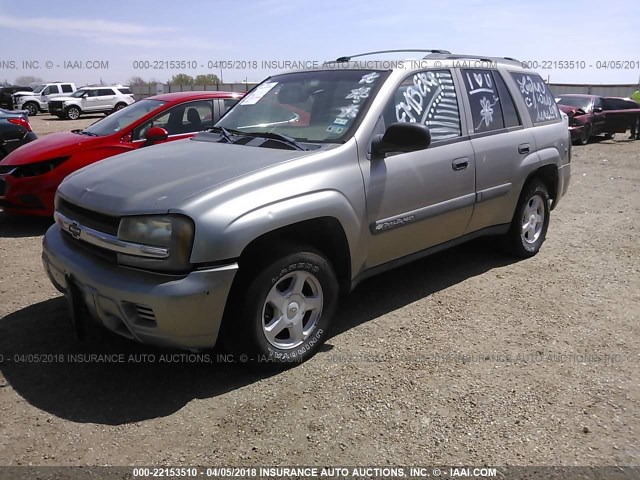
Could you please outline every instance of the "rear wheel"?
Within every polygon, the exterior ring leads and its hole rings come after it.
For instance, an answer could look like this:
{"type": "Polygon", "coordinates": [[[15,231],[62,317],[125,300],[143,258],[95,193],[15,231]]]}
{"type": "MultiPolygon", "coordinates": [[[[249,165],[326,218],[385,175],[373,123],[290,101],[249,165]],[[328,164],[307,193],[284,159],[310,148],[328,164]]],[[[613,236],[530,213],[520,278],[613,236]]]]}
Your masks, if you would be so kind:
{"type": "Polygon", "coordinates": [[[234,288],[235,294],[232,298],[231,314],[225,318],[222,340],[224,345],[241,362],[260,369],[281,369],[301,363],[312,357],[326,339],[338,296],[337,278],[329,261],[320,253],[308,247],[299,246],[286,252],[272,255],[270,260],[245,273],[234,288]]]}
{"type": "Polygon", "coordinates": [[[67,108],[66,113],[66,117],[71,120],[77,120],[80,116],[81,113],[79,108],[74,106],[71,106],[67,108]]]}
{"type": "Polygon", "coordinates": [[[503,244],[508,253],[520,258],[526,258],[531,257],[538,253],[546,237],[550,217],[549,196],[547,188],[541,181],[535,179],[525,184],[522,192],[509,230],[503,239],[503,244]]]}

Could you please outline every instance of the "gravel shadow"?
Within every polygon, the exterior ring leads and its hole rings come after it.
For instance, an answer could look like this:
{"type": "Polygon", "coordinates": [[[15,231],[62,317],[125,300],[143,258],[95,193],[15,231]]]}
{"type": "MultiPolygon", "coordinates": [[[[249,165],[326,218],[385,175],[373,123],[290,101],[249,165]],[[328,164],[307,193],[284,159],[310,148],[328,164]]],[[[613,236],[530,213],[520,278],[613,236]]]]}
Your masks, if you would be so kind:
{"type": "Polygon", "coordinates": [[[9,215],[0,210],[0,238],[14,238],[33,237],[43,235],[53,223],[53,217],[25,216],[19,216],[9,215]]]}
{"type": "MultiPolygon", "coordinates": [[[[58,297],[23,308],[0,319],[0,370],[9,384],[0,385],[0,391],[10,386],[31,405],[55,415],[75,422],[117,425],[171,415],[193,399],[215,397],[265,378],[270,374],[252,372],[238,365],[217,361],[223,353],[208,350],[188,359],[188,352],[142,345],[117,336],[96,325],[89,325],[87,339],[81,342],[75,341],[68,319],[67,304],[63,297],[58,297]],[[91,359],[92,354],[102,357],[91,359]]],[[[355,291],[341,299],[333,331],[334,336],[466,279],[514,261],[494,252],[482,242],[472,242],[366,280],[355,291]]],[[[329,343],[323,350],[332,349],[329,343]]]]}

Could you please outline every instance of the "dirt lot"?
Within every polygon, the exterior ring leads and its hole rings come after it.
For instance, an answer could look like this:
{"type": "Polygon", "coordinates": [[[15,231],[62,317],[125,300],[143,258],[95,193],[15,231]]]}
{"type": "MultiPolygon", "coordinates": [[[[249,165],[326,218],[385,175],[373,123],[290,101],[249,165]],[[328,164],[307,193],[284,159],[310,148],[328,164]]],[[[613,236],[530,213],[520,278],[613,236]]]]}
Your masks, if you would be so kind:
{"type": "MultiPolygon", "coordinates": [[[[332,339],[312,361],[286,372],[270,376],[251,373],[237,366],[194,361],[160,362],[161,355],[175,352],[138,345],[93,327],[86,342],[76,343],[68,323],[65,301],[47,281],[40,262],[41,240],[47,221],[12,221],[0,215],[0,456],[0,464],[24,465],[129,464],[266,465],[343,464],[632,465],[640,464],[640,279],[640,144],[618,134],[617,139],[574,148],[571,190],[553,213],[547,241],[538,257],[517,263],[494,252],[488,242],[475,242],[371,279],[342,299],[332,339]],[[125,362],[80,362],[91,354],[125,354],[125,362]]],[[[38,116],[32,122],[38,134],[90,124],[94,119],[65,122],[38,116]]]]}

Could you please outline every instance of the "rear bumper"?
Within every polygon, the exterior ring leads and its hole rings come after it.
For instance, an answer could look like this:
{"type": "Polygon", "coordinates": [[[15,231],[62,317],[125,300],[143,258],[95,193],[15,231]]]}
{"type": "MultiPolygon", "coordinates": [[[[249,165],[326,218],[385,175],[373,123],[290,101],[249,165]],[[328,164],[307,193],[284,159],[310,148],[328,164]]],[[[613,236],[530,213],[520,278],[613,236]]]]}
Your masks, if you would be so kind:
{"type": "Polygon", "coordinates": [[[569,186],[571,175],[571,163],[568,163],[558,168],[558,184],[557,195],[553,203],[552,207],[554,210],[561,198],[567,193],[569,186]]]}
{"type": "Polygon", "coordinates": [[[90,316],[108,329],[123,336],[144,343],[188,349],[206,348],[215,346],[229,292],[238,267],[234,264],[212,269],[194,271],[184,276],[166,275],[117,266],[77,248],[64,238],[57,225],[53,225],[46,233],[43,243],[43,265],[52,283],[61,291],[67,293],[67,279],[71,277],[90,316]]]}

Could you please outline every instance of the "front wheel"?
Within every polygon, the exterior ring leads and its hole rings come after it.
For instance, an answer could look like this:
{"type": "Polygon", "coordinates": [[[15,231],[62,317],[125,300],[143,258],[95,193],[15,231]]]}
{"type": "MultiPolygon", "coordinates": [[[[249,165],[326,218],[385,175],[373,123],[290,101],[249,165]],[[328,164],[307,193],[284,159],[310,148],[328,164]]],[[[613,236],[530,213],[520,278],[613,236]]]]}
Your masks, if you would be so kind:
{"type": "Polygon", "coordinates": [[[239,281],[232,299],[234,303],[223,327],[223,343],[241,362],[260,369],[279,369],[301,363],[313,356],[321,345],[326,340],[338,297],[337,277],[329,261],[320,253],[310,248],[298,247],[289,254],[274,255],[273,260],[254,270],[246,272],[239,281]]]}
{"type": "Polygon", "coordinates": [[[79,108],[74,106],[72,106],[67,108],[66,113],[66,117],[71,120],[77,120],[80,116],[81,113],[79,108]]]}
{"type": "Polygon", "coordinates": [[[36,104],[32,102],[28,102],[23,106],[23,110],[27,111],[28,116],[33,117],[31,116],[36,116],[39,110],[37,105],[36,104]]]}
{"type": "Polygon", "coordinates": [[[585,124],[583,128],[581,137],[580,138],[577,142],[577,144],[582,145],[587,145],[589,141],[591,133],[591,129],[589,124],[585,124]]]}
{"type": "Polygon", "coordinates": [[[550,218],[549,195],[546,186],[538,180],[534,180],[525,184],[516,208],[509,230],[503,239],[507,252],[519,258],[528,258],[537,254],[545,240],[550,218]]]}

